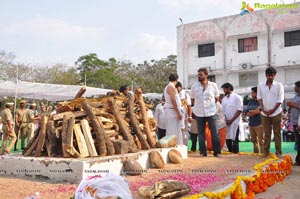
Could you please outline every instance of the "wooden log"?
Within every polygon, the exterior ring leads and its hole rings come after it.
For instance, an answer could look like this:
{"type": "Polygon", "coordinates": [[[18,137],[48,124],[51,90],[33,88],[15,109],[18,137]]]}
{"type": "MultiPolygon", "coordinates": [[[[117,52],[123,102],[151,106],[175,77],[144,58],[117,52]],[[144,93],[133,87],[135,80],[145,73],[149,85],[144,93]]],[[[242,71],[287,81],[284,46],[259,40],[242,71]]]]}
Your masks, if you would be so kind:
{"type": "Polygon", "coordinates": [[[55,132],[56,138],[60,138],[62,133],[62,126],[60,127],[55,128],[55,132]]]}
{"type": "Polygon", "coordinates": [[[119,128],[118,124],[114,122],[113,125],[113,129],[115,129],[115,131],[119,132],[119,128]]]}
{"type": "Polygon", "coordinates": [[[46,130],[47,118],[48,120],[47,116],[43,115],[40,122],[41,128],[39,134],[40,134],[38,140],[38,141],[35,152],[35,157],[40,157],[41,155],[42,150],[45,142],[46,134],[46,130]]]}
{"type": "Polygon", "coordinates": [[[95,115],[99,116],[103,115],[107,118],[112,118],[110,117],[106,117],[105,115],[109,114],[106,109],[98,108],[94,108],[92,109],[95,115]]]}
{"type": "Polygon", "coordinates": [[[33,142],[31,146],[24,152],[24,156],[30,156],[35,149],[37,145],[39,139],[39,135],[33,142]]]}
{"type": "Polygon", "coordinates": [[[86,142],[82,133],[81,129],[80,124],[75,124],[74,126],[74,130],[76,138],[77,143],[81,157],[88,157],[89,155],[89,154],[86,142]]]}
{"type": "Polygon", "coordinates": [[[107,138],[105,134],[105,130],[102,124],[103,123],[98,122],[97,118],[93,112],[92,113],[92,109],[89,105],[87,101],[84,101],[83,104],[83,108],[86,112],[88,116],[92,123],[93,128],[96,134],[97,144],[98,150],[100,154],[99,154],[100,156],[113,155],[114,153],[114,148],[112,142],[107,138]]]}
{"type": "Polygon", "coordinates": [[[65,115],[69,116],[67,117],[75,116],[75,118],[87,116],[86,112],[84,111],[78,111],[72,112],[68,111],[70,112],[65,112],[53,115],[52,118],[54,121],[58,120],[62,120],[65,115]]]}
{"type": "Polygon", "coordinates": [[[129,142],[125,140],[116,140],[112,141],[112,142],[114,146],[115,152],[117,154],[127,154],[129,150],[129,142]]]}
{"type": "Polygon", "coordinates": [[[63,150],[65,150],[69,155],[77,158],[81,157],[80,153],[74,148],[73,143],[74,140],[73,139],[74,135],[73,137],[73,130],[75,123],[75,117],[73,116],[68,119],[68,124],[66,134],[66,142],[63,150]]]}
{"type": "Polygon", "coordinates": [[[158,143],[159,147],[164,148],[168,148],[177,146],[177,136],[175,135],[171,135],[173,136],[166,136],[161,139],[160,139],[158,143]]]}
{"type": "Polygon", "coordinates": [[[133,130],[136,135],[141,143],[142,148],[143,150],[147,150],[151,148],[150,147],[147,141],[144,137],[142,132],[139,126],[139,123],[134,112],[134,95],[130,95],[129,97],[128,110],[129,119],[130,119],[133,130]]]}
{"type": "Polygon", "coordinates": [[[47,111],[47,117],[50,118],[51,116],[51,115],[53,108],[52,106],[48,106],[47,111]]]}
{"type": "Polygon", "coordinates": [[[69,105],[65,105],[63,108],[63,112],[67,112],[74,111],[74,108],[69,105]]]}
{"type": "Polygon", "coordinates": [[[124,137],[125,140],[129,141],[130,146],[129,148],[129,152],[137,152],[138,150],[136,145],[134,141],[130,131],[128,127],[128,126],[125,125],[125,122],[120,113],[118,109],[119,108],[116,108],[114,99],[110,98],[109,98],[107,102],[110,109],[113,114],[118,125],[120,129],[120,131],[124,137]]]}
{"type": "Polygon", "coordinates": [[[51,157],[51,151],[49,141],[50,140],[46,139],[45,142],[46,149],[48,157],[51,157]]]}
{"type": "MultiPolygon", "coordinates": [[[[143,148],[141,143],[137,136],[138,135],[134,135],[134,140],[138,148],[138,149],[142,150],[143,148]]],[[[145,137],[145,139],[146,139],[146,138],[145,137]]]]}
{"type": "Polygon", "coordinates": [[[114,126],[115,125],[111,122],[105,122],[107,123],[103,124],[105,129],[108,130],[112,129],[114,126]]]}
{"type": "Polygon", "coordinates": [[[118,133],[118,132],[114,130],[105,130],[106,135],[108,138],[113,137],[119,134],[118,133]]]}
{"type": "Polygon", "coordinates": [[[73,146],[71,147],[72,146],[67,146],[66,149],[66,151],[74,157],[79,158],[81,157],[79,153],[73,146]]]}
{"type": "MultiPolygon", "coordinates": [[[[66,134],[65,147],[64,145],[65,149],[63,150],[67,151],[67,149],[69,149],[73,147],[73,142],[74,138],[73,134],[73,130],[75,123],[75,118],[76,117],[72,116],[68,119],[68,124],[66,134]]],[[[71,153],[70,155],[72,155],[71,153]]]]}
{"type": "Polygon", "coordinates": [[[103,102],[91,102],[89,101],[88,103],[91,107],[96,108],[103,108],[104,106],[103,102]]]}
{"type": "MultiPolygon", "coordinates": [[[[30,156],[35,149],[39,139],[39,133],[38,133],[36,133],[32,139],[30,141],[26,148],[23,152],[23,155],[26,156],[30,156]]],[[[38,131],[39,132],[40,128],[40,127],[37,129],[38,131]]]]}
{"type": "MultiPolygon", "coordinates": [[[[47,137],[49,139],[47,139],[49,146],[48,148],[47,146],[47,152],[49,157],[53,157],[57,155],[57,149],[59,148],[58,143],[57,136],[56,138],[56,133],[54,125],[54,121],[50,121],[52,120],[48,121],[47,126],[47,131],[46,129],[47,137]]],[[[61,144],[60,147],[61,149],[61,144]]]]}
{"type": "Polygon", "coordinates": [[[82,97],[82,96],[86,91],[86,86],[84,86],[86,85],[82,86],[80,90],[79,90],[75,96],[75,99],[82,97]]]}
{"type": "Polygon", "coordinates": [[[101,121],[101,123],[112,123],[113,121],[111,119],[103,117],[98,117],[100,116],[97,117],[98,121],[101,121]]]}
{"type": "Polygon", "coordinates": [[[136,90],[137,102],[140,106],[140,108],[142,116],[142,122],[144,125],[144,132],[147,136],[147,140],[151,148],[155,148],[157,141],[156,135],[151,132],[148,119],[146,108],[142,94],[141,88],[136,90]]]}
{"type": "MultiPolygon", "coordinates": [[[[32,149],[29,155],[30,155],[35,148],[35,146],[33,147],[31,146],[35,144],[33,143],[37,144],[35,143],[36,139],[38,139],[39,134],[40,133],[35,133],[32,139],[31,139],[23,152],[24,155],[28,149],[29,150],[31,147],[32,149]]],[[[41,131],[40,130],[40,125],[37,130],[37,132],[41,131]]]]}
{"type": "Polygon", "coordinates": [[[64,115],[63,119],[63,123],[61,136],[62,138],[62,147],[63,157],[67,158],[71,157],[70,153],[68,153],[66,149],[67,145],[67,136],[68,124],[68,120],[70,116],[71,115],[64,115]]]}
{"type": "Polygon", "coordinates": [[[92,138],[92,137],[89,124],[87,120],[86,119],[82,119],[84,120],[81,120],[81,125],[83,132],[84,137],[86,142],[89,153],[90,156],[93,157],[98,155],[96,151],[96,150],[93,139],[92,138]]]}

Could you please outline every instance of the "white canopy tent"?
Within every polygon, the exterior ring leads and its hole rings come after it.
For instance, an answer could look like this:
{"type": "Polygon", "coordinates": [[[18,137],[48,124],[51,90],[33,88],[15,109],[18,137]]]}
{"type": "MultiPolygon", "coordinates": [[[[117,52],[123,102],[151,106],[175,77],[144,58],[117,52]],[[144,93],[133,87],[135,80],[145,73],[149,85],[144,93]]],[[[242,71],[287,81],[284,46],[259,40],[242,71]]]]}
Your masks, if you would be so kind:
{"type": "MultiPolygon", "coordinates": [[[[58,101],[74,99],[75,96],[82,86],[70,85],[49,84],[41,83],[36,83],[21,81],[16,82],[12,81],[6,81],[0,80],[0,97],[7,97],[12,96],[12,97],[16,96],[16,98],[39,99],[45,99],[49,101],[58,101]]],[[[82,97],[90,97],[94,96],[105,95],[111,89],[103,89],[92,87],[87,86],[86,91],[82,97]]]]}

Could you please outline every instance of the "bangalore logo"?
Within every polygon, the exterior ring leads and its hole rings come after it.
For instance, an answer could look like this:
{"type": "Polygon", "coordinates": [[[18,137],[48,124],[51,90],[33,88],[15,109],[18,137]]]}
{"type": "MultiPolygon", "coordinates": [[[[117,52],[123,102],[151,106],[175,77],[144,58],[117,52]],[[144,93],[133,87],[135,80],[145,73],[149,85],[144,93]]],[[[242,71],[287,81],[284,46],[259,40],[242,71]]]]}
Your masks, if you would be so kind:
{"type": "Polygon", "coordinates": [[[247,4],[247,3],[243,1],[242,4],[242,8],[239,10],[243,10],[239,13],[242,15],[246,15],[244,14],[252,12],[255,10],[253,8],[248,5],[250,4],[247,4]]]}

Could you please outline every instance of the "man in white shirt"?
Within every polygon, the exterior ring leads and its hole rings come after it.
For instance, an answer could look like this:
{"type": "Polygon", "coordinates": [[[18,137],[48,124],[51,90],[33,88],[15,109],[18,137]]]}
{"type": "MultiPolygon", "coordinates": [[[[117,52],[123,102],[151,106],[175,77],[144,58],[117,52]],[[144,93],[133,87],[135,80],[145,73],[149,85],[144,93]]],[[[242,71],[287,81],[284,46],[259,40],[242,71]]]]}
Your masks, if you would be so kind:
{"type": "Polygon", "coordinates": [[[229,151],[229,152],[238,153],[239,151],[239,124],[241,120],[241,114],[243,110],[243,101],[241,96],[233,92],[233,87],[230,83],[226,83],[222,85],[223,91],[224,89],[225,96],[222,100],[222,106],[226,121],[226,144],[229,151]]]}
{"type": "MultiPolygon", "coordinates": [[[[192,104],[194,104],[193,112],[196,117],[197,124],[198,128],[198,135],[200,151],[201,155],[205,157],[207,154],[206,146],[205,142],[206,138],[205,133],[206,123],[207,121],[211,132],[211,136],[214,153],[214,157],[218,157],[220,152],[220,142],[217,128],[216,115],[216,103],[219,97],[219,91],[216,83],[208,81],[208,72],[206,68],[200,68],[198,71],[198,81],[192,86],[191,91],[191,96],[192,104]]],[[[192,120],[191,115],[189,115],[189,119],[192,120]]]]}
{"type": "Polygon", "coordinates": [[[156,119],[158,124],[157,127],[158,125],[157,131],[157,135],[158,139],[160,139],[164,137],[165,137],[166,133],[166,119],[165,115],[164,110],[165,99],[163,95],[162,97],[162,102],[156,106],[156,107],[155,111],[154,116],[156,119]]]}
{"type": "Polygon", "coordinates": [[[276,76],[277,70],[273,67],[268,67],[265,71],[266,78],[267,78],[266,82],[263,82],[258,85],[257,94],[257,98],[260,106],[259,109],[261,112],[262,118],[262,122],[265,134],[264,149],[264,154],[266,158],[269,154],[270,146],[272,129],[273,129],[276,152],[277,157],[282,155],[281,146],[281,127],[282,109],[281,105],[284,99],[284,89],[283,84],[274,80],[276,76]]]}

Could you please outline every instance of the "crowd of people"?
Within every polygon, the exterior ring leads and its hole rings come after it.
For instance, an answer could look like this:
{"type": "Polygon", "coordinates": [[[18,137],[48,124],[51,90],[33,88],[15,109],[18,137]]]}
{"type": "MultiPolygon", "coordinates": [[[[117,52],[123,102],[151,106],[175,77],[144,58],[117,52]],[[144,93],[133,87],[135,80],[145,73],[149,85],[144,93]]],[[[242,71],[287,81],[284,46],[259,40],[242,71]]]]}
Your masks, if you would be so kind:
{"type": "Polygon", "coordinates": [[[41,118],[42,115],[46,114],[47,109],[45,105],[41,104],[39,113],[37,110],[37,105],[34,103],[28,104],[26,100],[21,100],[18,108],[15,112],[15,117],[13,117],[14,103],[12,102],[7,102],[4,109],[0,113],[1,118],[2,130],[2,136],[1,155],[5,154],[9,154],[12,148],[14,147],[14,151],[18,151],[18,140],[21,139],[21,150],[24,150],[34,135],[34,132],[37,127],[38,123],[37,121],[41,118]],[[9,141],[9,144],[6,143],[9,141]],[[27,108],[27,104],[29,105],[27,108]]]}
{"type": "MultiPolygon", "coordinates": [[[[253,144],[253,153],[262,153],[265,157],[269,156],[271,140],[274,140],[276,153],[278,157],[282,156],[281,142],[285,140],[287,131],[293,135],[295,142],[295,150],[297,150],[296,165],[299,165],[299,152],[300,148],[299,141],[300,121],[299,117],[300,113],[300,81],[296,81],[294,89],[296,94],[292,101],[287,102],[287,106],[289,107],[288,114],[284,114],[282,108],[284,100],[284,89],[283,84],[275,80],[277,70],[273,67],[269,67],[265,70],[266,80],[262,82],[256,87],[251,88],[251,99],[246,107],[243,106],[243,100],[241,96],[234,92],[234,88],[232,84],[227,82],[220,86],[225,94],[220,94],[217,84],[208,80],[208,70],[205,68],[200,68],[197,72],[198,76],[198,80],[192,85],[190,95],[184,90],[182,85],[178,80],[178,74],[174,73],[169,75],[169,82],[164,89],[161,103],[157,105],[154,116],[157,120],[157,137],[160,139],[166,136],[177,136],[178,145],[187,145],[189,137],[192,142],[191,151],[196,151],[198,139],[200,156],[207,157],[207,146],[208,142],[211,144],[214,156],[219,157],[223,148],[233,153],[239,153],[239,139],[245,140],[246,128],[248,126],[251,141],[253,144]],[[247,126],[242,125],[242,115],[248,117],[247,126]],[[207,134],[208,129],[210,133],[209,137],[207,134]]],[[[29,141],[33,137],[36,122],[47,110],[44,105],[40,105],[40,113],[37,113],[35,103],[30,104],[28,110],[26,107],[27,103],[25,100],[21,100],[14,119],[12,112],[14,107],[14,103],[6,103],[5,108],[1,112],[1,118],[3,138],[1,150],[1,154],[8,154],[13,146],[16,151],[18,139],[21,139],[21,149],[24,150],[29,141]],[[6,146],[9,139],[10,143],[6,146]]],[[[126,85],[120,87],[119,92],[125,96],[130,95],[130,89],[126,85]]],[[[247,120],[243,120],[245,124],[247,120]]]]}
{"type": "MultiPolygon", "coordinates": [[[[166,136],[171,136],[176,135],[178,140],[178,145],[187,144],[186,136],[188,131],[192,144],[191,151],[196,151],[196,145],[198,140],[200,156],[207,157],[207,142],[212,143],[213,156],[219,157],[222,149],[227,148],[228,152],[239,153],[239,139],[245,140],[245,129],[242,122],[242,118],[248,129],[249,129],[250,139],[253,144],[253,153],[262,153],[264,157],[268,157],[270,153],[270,144],[273,137],[275,144],[275,153],[278,157],[282,157],[282,120],[284,116],[282,107],[284,102],[284,89],[283,84],[275,80],[277,70],[273,67],[269,67],[265,70],[266,80],[262,82],[256,87],[251,88],[251,99],[244,109],[243,100],[241,96],[235,92],[232,84],[228,82],[224,83],[221,87],[224,93],[220,95],[217,84],[208,80],[208,72],[206,68],[200,68],[198,71],[198,81],[192,85],[190,95],[182,89],[182,84],[178,81],[179,77],[176,73],[169,75],[169,81],[164,90],[161,103],[156,106],[155,113],[155,117],[158,122],[157,138],[160,139],[166,136]],[[210,132],[210,136],[207,136],[207,128],[210,132]],[[246,121],[243,116],[248,117],[246,121]],[[241,131],[244,135],[239,135],[241,131]]],[[[292,101],[287,102],[290,112],[290,121],[295,142],[295,147],[297,154],[294,164],[299,166],[299,142],[300,120],[299,116],[300,112],[300,81],[295,82],[295,91],[296,95],[292,101]]]]}

